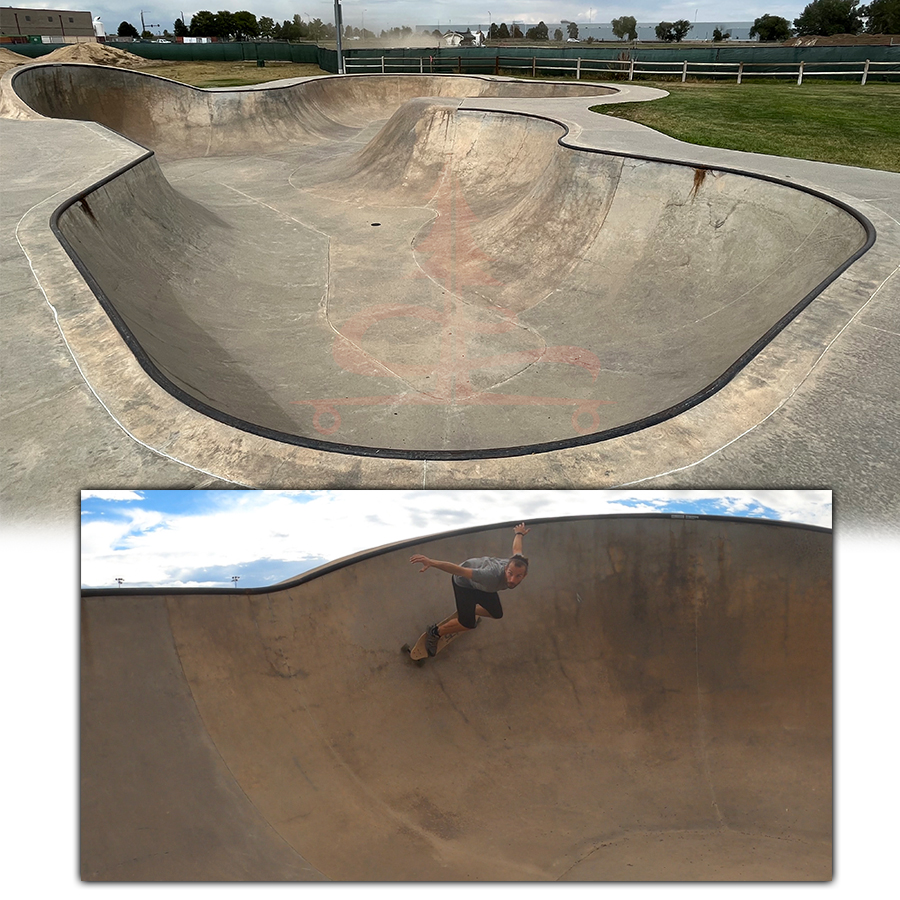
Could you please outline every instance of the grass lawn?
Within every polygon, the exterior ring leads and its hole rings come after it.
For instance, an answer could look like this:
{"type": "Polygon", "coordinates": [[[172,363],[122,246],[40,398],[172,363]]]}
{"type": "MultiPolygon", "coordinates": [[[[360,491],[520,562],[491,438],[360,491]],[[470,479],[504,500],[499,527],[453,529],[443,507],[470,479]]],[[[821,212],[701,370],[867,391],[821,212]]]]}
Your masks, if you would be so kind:
{"type": "Polygon", "coordinates": [[[139,71],[173,80],[199,88],[228,87],[258,84],[280,79],[329,74],[314,64],[294,63],[283,61],[266,61],[265,67],[258,67],[256,61],[246,61],[224,62],[219,61],[201,62],[177,62],[159,61],[145,67],[135,67],[139,71]]]}
{"type": "Polygon", "coordinates": [[[680,140],[701,145],[900,172],[900,84],[872,83],[864,85],[835,82],[799,85],[780,82],[733,84],[650,82],[639,83],[671,92],[667,98],[648,102],[592,107],[595,112],[625,118],[645,125],[680,140]]]}

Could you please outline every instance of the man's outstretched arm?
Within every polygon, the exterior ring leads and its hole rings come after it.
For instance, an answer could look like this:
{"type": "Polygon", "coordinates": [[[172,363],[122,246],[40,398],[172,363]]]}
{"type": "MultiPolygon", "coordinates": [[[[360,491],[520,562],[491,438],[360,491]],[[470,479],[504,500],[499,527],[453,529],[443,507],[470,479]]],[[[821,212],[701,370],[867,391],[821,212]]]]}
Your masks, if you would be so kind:
{"type": "Polygon", "coordinates": [[[512,547],[512,555],[523,555],[523,537],[531,530],[523,523],[521,523],[515,527],[515,534],[512,547]]]}
{"type": "Polygon", "coordinates": [[[466,568],[450,562],[431,559],[423,555],[415,555],[410,558],[410,562],[414,564],[421,564],[422,568],[419,572],[424,572],[429,568],[433,567],[452,575],[457,575],[471,580],[474,571],[470,568],[466,568]]]}

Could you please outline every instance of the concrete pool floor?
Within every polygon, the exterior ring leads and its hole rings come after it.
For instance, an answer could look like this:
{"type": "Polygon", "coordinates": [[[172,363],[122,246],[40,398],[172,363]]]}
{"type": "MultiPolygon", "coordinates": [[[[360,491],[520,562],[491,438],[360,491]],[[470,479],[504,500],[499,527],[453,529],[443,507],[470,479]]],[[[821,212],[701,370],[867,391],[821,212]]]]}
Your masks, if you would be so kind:
{"type": "MultiPolygon", "coordinates": [[[[590,104],[660,95],[627,85],[619,95],[570,98],[472,97],[436,106],[484,129],[501,120],[526,129],[530,148],[537,133],[553,132],[552,145],[567,127],[564,145],[602,151],[590,160],[630,160],[625,167],[684,171],[687,197],[696,168],[761,174],[832,197],[872,222],[876,240],[714,393],[647,427],[587,444],[574,431],[603,431],[608,407],[622,407],[621,396],[591,394],[599,372],[609,371],[610,345],[575,339],[588,331],[577,319],[567,336],[545,335],[529,321],[509,345],[489,384],[475,384],[480,397],[535,374],[534,355],[555,347],[568,350],[546,368],[562,374],[567,390],[549,390],[543,373],[517,396],[563,399],[569,404],[530,404],[486,405],[479,410],[482,424],[462,418],[478,405],[369,403],[380,415],[379,434],[360,450],[359,429],[337,433],[335,409],[346,428],[359,407],[306,404],[318,417],[306,447],[273,439],[285,412],[305,399],[288,386],[281,408],[255,434],[241,427],[247,404],[219,422],[167,392],[142,368],[47,224],[61,203],[144,155],[144,150],[96,123],[42,118],[0,119],[4,150],[2,294],[6,319],[3,384],[4,448],[3,504],[8,519],[40,523],[68,519],[82,487],[606,487],[623,486],[832,487],[843,523],[897,531],[900,353],[897,336],[900,175],[690,146],[630,123],[588,112],[590,104]],[[408,448],[478,451],[477,458],[402,458],[408,448]],[[482,446],[463,446],[459,436],[488,433],[482,446]],[[394,421],[412,409],[405,437],[394,421]],[[416,444],[417,433],[439,436],[416,444]],[[580,410],[573,400],[596,403],[580,410]]],[[[229,182],[222,210],[243,190],[241,219],[251,237],[255,228],[246,211],[262,200],[284,217],[293,215],[284,186],[298,169],[298,158],[254,155],[249,166],[235,158],[162,160],[161,176],[184,196],[215,212],[215,186],[229,182]],[[214,166],[231,174],[198,187],[197,173],[214,166]]],[[[351,261],[353,247],[413,259],[426,243],[441,193],[434,190],[425,203],[359,205],[345,214],[342,227],[365,236],[344,245],[345,283],[365,270],[366,251],[351,261]]],[[[418,396],[426,379],[446,377],[448,368],[434,334],[423,336],[435,352],[425,368],[399,344],[397,331],[376,335],[367,319],[358,332],[381,341],[381,356],[366,349],[365,361],[388,362],[418,396]]],[[[667,364],[667,344],[633,317],[611,331],[617,347],[630,327],[632,346],[667,364]]],[[[538,273],[495,297],[485,316],[510,308],[510,298],[533,288],[538,302],[515,311],[519,322],[548,295],[538,273]]],[[[739,262],[738,281],[771,264],[770,254],[755,246],[739,262]]],[[[399,286],[420,293],[419,283],[402,280],[399,269],[375,282],[377,296],[399,286]]],[[[306,194],[332,200],[340,177],[334,173],[306,194]]],[[[392,388],[366,394],[357,385],[341,393],[341,399],[402,396],[392,388]]],[[[591,285],[591,270],[562,283],[568,295],[591,285]]],[[[771,184],[730,172],[709,180],[712,186],[742,180],[769,188],[771,184]]],[[[378,190],[368,169],[356,178],[360,192],[378,190]]],[[[9,74],[4,81],[7,114],[27,115],[9,99],[9,74]]],[[[648,413],[641,409],[611,423],[611,429],[640,419],[648,413]]],[[[411,317],[427,330],[438,317],[433,311],[411,317]]],[[[658,271],[648,278],[662,296],[669,285],[658,271]]],[[[759,337],[793,302],[789,301],[756,330],[759,337]]],[[[706,376],[677,396],[690,397],[714,378],[706,376]]],[[[351,138],[355,150],[378,130],[374,127],[351,138]]],[[[520,195],[496,221],[511,224],[520,195]]],[[[352,358],[350,378],[370,377],[352,358]]],[[[709,283],[718,283],[732,266],[728,260],[709,283]]],[[[338,327],[365,310],[358,306],[346,312],[338,327]]],[[[622,192],[625,212],[632,208],[634,193],[622,192]]],[[[711,296],[708,315],[725,305],[711,296]]],[[[692,337],[680,352],[689,356],[697,341],[692,337]]],[[[308,208],[294,218],[308,228],[308,208]]],[[[852,254],[852,247],[830,258],[839,262],[852,254]]],[[[541,158],[556,166],[556,148],[541,158]]],[[[263,339],[256,351],[263,358],[270,343],[263,339]]],[[[410,298],[388,299],[406,310],[410,298]]],[[[255,255],[275,250],[261,241],[255,255]]],[[[656,383],[668,384],[664,364],[656,383]]],[[[117,278],[114,258],[106,280],[117,278]]],[[[321,372],[326,356],[310,362],[321,372]]],[[[509,287],[509,277],[487,279],[509,287]]],[[[268,372],[273,383],[285,373],[268,372]]]]}

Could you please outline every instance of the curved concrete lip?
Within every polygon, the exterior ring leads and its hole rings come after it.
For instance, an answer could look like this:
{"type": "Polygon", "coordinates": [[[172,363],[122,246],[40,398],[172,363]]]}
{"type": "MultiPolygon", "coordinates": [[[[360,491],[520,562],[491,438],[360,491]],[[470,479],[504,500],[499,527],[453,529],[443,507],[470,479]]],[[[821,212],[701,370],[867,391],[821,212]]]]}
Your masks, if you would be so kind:
{"type": "Polygon", "coordinates": [[[509,553],[511,527],[500,525],[441,534],[356,555],[268,589],[210,591],[84,591],[82,600],[81,863],[85,880],[330,880],[812,881],[832,878],[832,534],[828,530],[743,519],[628,515],[530,521],[530,574],[516,590],[501,593],[505,616],[482,624],[420,668],[399,650],[454,607],[448,576],[423,576],[407,561],[413,551],[446,560],[509,553]]]}
{"type": "MultiPolygon", "coordinates": [[[[114,467],[139,458],[144,471],[251,486],[457,486],[474,480],[492,485],[614,486],[654,480],[657,485],[708,471],[716,483],[784,485],[783,459],[769,466],[758,465],[776,445],[804,443],[827,409],[854,420],[853,435],[872,435],[865,452],[845,452],[835,423],[825,422],[828,442],[819,444],[818,455],[791,456],[811,473],[801,483],[828,483],[837,488],[847,479],[843,510],[870,508],[874,497],[877,517],[895,524],[896,516],[878,498],[896,481],[884,432],[885,407],[870,410],[839,351],[851,338],[856,345],[869,341],[865,352],[881,356],[880,379],[894,383],[893,360],[872,343],[879,332],[863,326],[890,318],[887,310],[895,293],[899,241],[897,175],[692,147],[630,124],[586,112],[586,107],[597,102],[661,96],[647,89],[610,85],[622,93],[602,98],[479,98],[461,101],[455,113],[470,120],[480,120],[482,109],[498,110],[508,117],[529,113],[530,121],[554,119],[569,146],[636,160],[639,156],[687,165],[691,171],[747,170],[828,196],[874,224],[876,243],[817,294],[818,297],[767,342],[718,391],[672,417],[596,444],[588,434],[565,437],[555,450],[551,441],[535,445],[492,441],[487,454],[465,451],[472,458],[441,458],[442,448],[432,454],[390,453],[401,458],[382,459],[381,447],[364,447],[329,436],[333,443],[295,446],[212,419],[171,396],[149,377],[47,227],[47,222],[65,200],[133,165],[145,152],[96,124],[43,119],[10,92],[11,73],[2,79],[3,130],[26,143],[42,134],[42,154],[52,154],[52,143],[66,144],[72,159],[91,159],[80,182],[75,172],[66,176],[64,190],[33,203],[17,220],[16,235],[65,343],[63,366],[77,366],[85,408],[100,410],[92,433],[105,422],[117,437],[114,467]],[[866,484],[866,472],[884,470],[875,493],[866,484]],[[828,376],[828,406],[812,395],[828,376]],[[823,448],[830,462],[817,474],[823,448]],[[496,452],[527,453],[511,460],[496,452]],[[759,437],[767,447],[751,447],[759,437]]],[[[81,472],[92,472],[90,440],[79,437],[67,444],[81,455],[81,472]]],[[[267,89],[210,93],[225,97],[268,94],[267,89]]],[[[185,161],[163,162],[164,168],[189,165],[185,161]]],[[[184,170],[179,189],[193,178],[184,170]]],[[[592,416],[583,415],[579,424],[591,426],[592,416]]]]}

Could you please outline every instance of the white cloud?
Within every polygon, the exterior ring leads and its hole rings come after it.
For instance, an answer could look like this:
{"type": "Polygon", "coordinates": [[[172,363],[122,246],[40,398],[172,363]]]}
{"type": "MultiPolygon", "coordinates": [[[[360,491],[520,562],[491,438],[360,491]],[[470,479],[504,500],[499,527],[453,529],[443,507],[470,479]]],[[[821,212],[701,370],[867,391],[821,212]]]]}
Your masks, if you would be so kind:
{"type": "Polygon", "coordinates": [[[109,587],[118,576],[128,584],[196,584],[198,570],[217,567],[237,568],[259,560],[296,560],[298,573],[306,560],[336,559],[353,553],[402,540],[472,526],[557,516],[655,512],[676,500],[715,505],[701,510],[723,515],[738,515],[765,505],[777,519],[831,527],[830,492],[800,491],[449,491],[229,491],[196,493],[202,512],[181,512],[169,515],[137,505],[115,509],[116,514],[82,523],[82,584],[109,587]]]}
{"type": "Polygon", "coordinates": [[[127,501],[140,500],[143,496],[142,492],[126,490],[83,490],[81,493],[82,502],[87,499],[98,499],[114,501],[127,501]]]}

